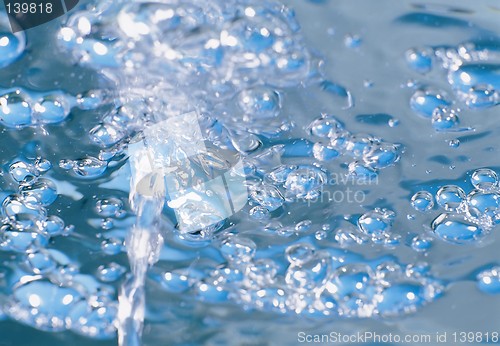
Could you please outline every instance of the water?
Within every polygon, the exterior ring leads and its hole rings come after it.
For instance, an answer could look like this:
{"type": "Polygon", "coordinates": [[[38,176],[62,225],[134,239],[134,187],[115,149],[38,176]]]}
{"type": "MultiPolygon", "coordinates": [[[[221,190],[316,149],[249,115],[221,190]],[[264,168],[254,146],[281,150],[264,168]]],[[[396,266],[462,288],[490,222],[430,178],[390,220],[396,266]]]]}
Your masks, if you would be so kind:
{"type": "Polygon", "coordinates": [[[297,332],[318,333],[367,331],[417,334],[468,330],[494,331],[499,318],[497,232],[500,209],[497,154],[499,45],[497,19],[494,10],[482,3],[397,4],[309,1],[289,3],[296,13],[279,3],[242,1],[216,2],[193,1],[84,3],[68,15],[38,29],[12,36],[0,21],[0,123],[2,127],[0,273],[2,330],[11,344],[27,344],[35,338],[43,344],[72,343],[86,345],[95,343],[128,345],[195,344],[298,344],[297,332]]]}

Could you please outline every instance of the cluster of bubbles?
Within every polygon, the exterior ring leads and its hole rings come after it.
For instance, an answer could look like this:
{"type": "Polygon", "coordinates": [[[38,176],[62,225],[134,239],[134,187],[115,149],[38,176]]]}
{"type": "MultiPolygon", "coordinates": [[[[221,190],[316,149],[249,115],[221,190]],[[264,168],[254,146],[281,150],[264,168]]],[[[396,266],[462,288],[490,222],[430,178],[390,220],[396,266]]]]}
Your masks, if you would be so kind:
{"type": "Polygon", "coordinates": [[[435,203],[444,211],[433,220],[431,226],[432,230],[437,237],[448,242],[458,244],[476,243],[491,231],[494,226],[500,221],[500,189],[498,176],[496,172],[488,168],[481,168],[472,172],[470,179],[473,189],[466,193],[462,187],[455,185],[445,185],[440,187],[434,197],[429,191],[418,191],[411,197],[411,204],[417,211],[428,212],[435,208],[435,203]]]}
{"type": "Polygon", "coordinates": [[[67,119],[73,107],[88,110],[98,106],[98,104],[93,105],[88,102],[93,92],[89,91],[75,96],[71,95],[60,90],[56,90],[42,93],[19,88],[0,90],[0,124],[8,128],[17,129],[33,126],[39,126],[62,123],[67,119]]]}
{"type": "MultiPolygon", "coordinates": [[[[467,42],[454,47],[426,47],[409,49],[405,54],[408,65],[417,72],[423,74],[430,72],[435,65],[440,64],[447,72],[448,80],[458,100],[470,109],[483,109],[495,106],[500,103],[500,82],[500,52],[496,44],[467,42]]],[[[455,131],[464,130],[457,127],[459,120],[458,114],[460,110],[443,90],[426,86],[422,86],[411,97],[410,106],[417,114],[432,119],[433,127],[438,131],[455,131]]]]}
{"type": "MultiPolygon", "coordinates": [[[[90,275],[80,273],[79,268],[68,256],[49,245],[57,238],[71,235],[74,231],[74,225],[67,225],[59,216],[49,215],[48,209],[56,200],[58,196],[56,183],[45,175],[52,169],[52,164],[46,159],[39,158],[34,161],[23,159],[12,162],[8,168],[8,173],[17,190],[4,198],[1,206],[0,251],[12,255],[12,259],[4,261],[1,267],[2,280],[6,283],[2,287],[2,294],[6,295],[2,308],[3,313],[14,319],[44,331],[56,331],[71,330],[76,333],[95,338],[112,338],[116,329],[113,323],[115,318],[117,305],[114,299],[114,288],[100,283],[90,275]]],[[[110,278],[109,273],[103,280],[110,278]]]]}
{"type": "Polygon", "coordinates": [[[415,311],[418,307],[434,300],[442,294],[443,285],[430,274],[430,267],[425,263],[404,265],[391,261],[360,262],[347,260],[343,255],[348,256],[348,251],[340,255],[332,253],[327,249],[321,249],[310,243],[299,242],[288,246],[283,253],[287,263],[284,269],[275,260],[268,258],[256,258],[257,246],[251,239],[240,235],[231,234],[223,237],[219,242],[219,249],[226,262],[217,268],[202,274],[195,274],[188,269],[162,272],[153,275],[155,281],[161,284],[162,289],[174,293],[193,292],[199,300],[215,303],[233,300],[247,308],[285,313],[303,314],[313,316],[368,317],[380,316],[385,317],[395,316],[415,311]]]}
{"type": "Polygon", "coordinates": [[[353,160],[348,165],[349,174],[358,178],[369,180],[375,178],[380,170],[393,165],[400,159],[402,149],[400,145],[386,142],[376,137],[370,135],[354,134],[345,129],[343,125],[334,116],[328,115],[324,115],[312,121],[307,128],[309,134],[314,141],[313,154],[316,159],[321,162],[329,161],[340,156],[352,157],[353,160]]]}

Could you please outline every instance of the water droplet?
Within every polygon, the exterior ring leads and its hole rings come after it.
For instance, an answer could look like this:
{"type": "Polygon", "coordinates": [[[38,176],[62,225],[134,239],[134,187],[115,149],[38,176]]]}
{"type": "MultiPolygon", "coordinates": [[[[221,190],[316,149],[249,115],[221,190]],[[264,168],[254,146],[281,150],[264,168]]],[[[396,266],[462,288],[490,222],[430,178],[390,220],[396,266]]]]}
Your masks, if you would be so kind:
{"type": "Polygon", "coordinates": [[[313,166],[302,166],[288,174],[284,186],[286,189],[286,196],[289,197],[301,199],[313,199],[319,196],[321,187],[326,183],[327,179],[326,174],[321,170],[313,166]]]}
{"type": "Polygon", "coordinates": [[[313,246],[309,244],[305,243],[295,244],[287,247],[285,251],[285,255],[287,259],[290,264],[299,265],[311,259],[315,252],[315,250],[313,246]]]}
{"type": "Polygon", "coordinates": [[[98,159],[93,157],[85,157],[87,158],[80,159],[73,161],[72,169],[76,177],[91,179],[97,178],[103,175],[107,168],[107,162],[98,159]]]}
{"type": "Polygon", "coordinates": [[[483,231],[479,226],[467,220],[463,215],[457,214],[443,213],[434,219],[431,225],[431,228],[438,237],[448,242],[458,244],[463,244],[473,242],[482,235],[483,231]]]}
{"type": "Polygon", "coordinates": [[[0,24],[0,68],[3,68],[11,64],[20,58],[24,52],[26,47],[26,36],[23,30],[16,33],[12,33],[4,19],[3,18],[0,24]]]}
{"type": "Polygon", "coordinates": [[[126,268],[114,262],[105,265],[101,265],[97,268],[96,277],[103,282],[113,282],[117,280],[126,272],[126,268]]]}
{"type": "Polygon", "coordinates": [[[477,189],[484,191],[491,190],[498,186],[499,181],[498,176],[495,171],[487,168],[481,168],[474,171],[471,176],[471,182],[473,186],[477,189]]]}
{"type": "Polygon", "coordinates": [[[227,261],[236,263],[241,262],[247,262],[251,261],[255,254],[257,246],[251,239],[246,238],[238,236],[227,236],[221,243],[220,250],[222,254],[227,261]]]}
{"type": "Polygon", "coordinates": [[[358,219],[358,226],[361,232],[372,237],[380,239],[389,235],[395,217],[395,213],[393,211],[386,209],[375,208],[375,209],[364,214],[358,219]]]}
{"type": "Polygon", "coordinates": [[[20,90],[18,90],[0,95],[0,123],[9,128],[17,128],[31,125],[32,121],[32,110],[30,105],[30,101],[27,95],[23,94],[20,90]]]}
{"type": "Polygon", "coordinates": [[[45,95],[34,107],[34,115],[37,121],[43,124],[52,124],[61,122],[65,120],[68,116],[70,112],[70,106],[69,102],[64,95],[61,94],[45,95]]]}
{"type": "Polygon", "coordinates": [[[12,178],[17,182],[23,184],[29,184],[34,182],[39,175],[38,171],[33,165],[20,161],[11,164],[9,168],[9,172],[12,178]]]}
{"type": "Polygon", "coordinates": [[[430,119],[433,115],[434,111],[437,107],[445,107],[450,105],[450,103],[446,98],[444,92],[429,88],[427,89],[417,90],[412,96],[410,100],[410,107],[418,114],[423,116],[430,119]]]}
{"type": "Polygon", "coordinates": [[[449,146],[453,148],[458,148],[460,144],[460,140],[458,139],[452,139],[448,141],[449,146]]]}
{"type": "Polygon", "coordinates": [[[500,267],[498,266],[492,267],[494,268],[484,270],[477,275],[477,283],[480,290],[487,293],[492,294],[500,294],[500,267]]]}
{"type": "Polygon", "coordinates": [[[438,106],[439,107],[435,108],[432,114],[432,125],[436,131],[446,131],[451,129],[456,126],[459,122],[457,111],[451,108],[438,106]]]}
{"type": "Polygon", "coordinates": [[[422,252],[426,251],[431,248],[432,244],[432,238],[426,236],[422,236],[418,235],[420,236],[415,236],[411,241],[411,248],[418,252],[422,252]]]}
{"type": "Polygon", "coordinates": [[[406,60],[409,66],[414,70],[419,73],[425,74],[429,72],[432,68],[432,59],[434,55],[432,48],[424,48],[416,49],[418,48],[413,48],[406,51],[405,54],[406,60]]]}
{"type": "Polygon", "coordinates": [[[263,183],[265,184],[253,185],[249,186],[249,194],[251,198],[262,206],[266,208],[271,212],[281,207],[284,202],[284,198],[276,187],[272,185],[263,183]]]}
{"type": "Polygon", "coordinates": [[[439,206],[447,211],[453,211],[458,210],[462,207],[466,197],[465,193],[461,187],[454,185],[445,185],[438,190],[436,194],[436,201],[439,206]]]}
{"type": "Polygon", "coordinates": [[[238,95],[238,103],[241,109],[253,119],[267,118],[274,117],[279,114],[281,107],[281,101],[280,94],[276,91],[268,87],[260,86],[244,90],[238,95]]]}
{"type": "Polygon", "coordinates": [[[124,205],[122,201],[118,198],[110,197],[112,198],[101,199],[96,202],[96,210],[97,214],[103,217],[120,217],[123,213],[123,209],[124,205]]]}
{"type": "Polygon", "coordinates": [[[424,212],[432,209],[434,205],[434,199],[432,195],[432,194],[427,191],[419,191],[413,195],[411,199],[411,203],[414,209],[418,211],[424,212]]]}
{"type": "Polygon", "coordinates": [[[56,199],[58,195],[56,185],[50,180],[43,178],[39,178],[36,182],[31,185],[21,187],[20,193],[23,199],[29,204],[34,205],[38,204],[45,207],[51,205],[56,199]]]}

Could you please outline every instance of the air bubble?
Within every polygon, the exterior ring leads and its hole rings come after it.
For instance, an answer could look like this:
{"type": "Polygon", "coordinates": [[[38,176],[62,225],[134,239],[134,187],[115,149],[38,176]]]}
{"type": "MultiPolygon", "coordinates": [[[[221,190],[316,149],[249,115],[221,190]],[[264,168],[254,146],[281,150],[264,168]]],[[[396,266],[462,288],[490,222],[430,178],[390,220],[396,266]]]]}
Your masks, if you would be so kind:
{"type": "Polygon", "coordinates": [[[434,199],[432,195],[432,194],[427,191],[419,191],[413,195],[411,199],[411,203],[414,209],[418,211],[424,212],[432,209],[434,205],[434,199]]]}
{"type": "Polygon", "coordinates": [[[236,263],[241,262],[247,262],[251,261],[255,254],[257,246],[251,239],[246,238],[238,236],[227,236],[221,243],[220,250],[222,254],[227,261],[236,263]]]}
{"type": "Polygon", "coordinates": [[[483,229],[476,224],[469,221],[464,216],[459,214],[443,213],[434,219],[431,225],[431,228],[438,237],[448,242],[456,244],[464,244],[476,241],[483,233],[483,229]]]}
{"type": "Polygon", "coordinates": [[[118,217],[122,215],[124,206],[123,202],[119,198],[110,197],[112,198],[101,199],[96,202],[96,210],[97,214],[103,217],[118,217]]]}
{"type": "Polygon", "coordinates": [[[28,96],[24,94],[19,90],[18,90],[0,95],[0,123],[9,128],[18,128],[28,126],[32,124],[32,110],[28,96]]]}
{"type": "Polygon", "coordinates": [[[457,111],[448,107],[443,107],[439,106],[435,108],[432,114],[432,125],[436,131],[446,131],[451,129],[456,126],[459,122],[457,111]]]}
{"type": "Polygon", "coordinates": [[[438,190],[436,194],[436,201],[439,206],[447,211],[454,211],[458,210],[462,207],[466,197],[465,193],[461,187],[454,185],[445,185],[438,190]]]}
{"type": "Polygon", "coordinates": [[[420,49],[414,48],[408,50],[405,54],[406,60],[409,66],[414,70],[419,73],[425,74],[429,72],[432,68],[432,60],[434,53],[432,48],[422,48],[420,49]]]}
{"type": "Polygon", "coordinates": [[[498,176],[495,171],[487,168],[481,168],[474,171],[471,176],[471,183],[475,188],[483,191],[487,191],[493,189],[497,187],[499,181],[498,176]]]}

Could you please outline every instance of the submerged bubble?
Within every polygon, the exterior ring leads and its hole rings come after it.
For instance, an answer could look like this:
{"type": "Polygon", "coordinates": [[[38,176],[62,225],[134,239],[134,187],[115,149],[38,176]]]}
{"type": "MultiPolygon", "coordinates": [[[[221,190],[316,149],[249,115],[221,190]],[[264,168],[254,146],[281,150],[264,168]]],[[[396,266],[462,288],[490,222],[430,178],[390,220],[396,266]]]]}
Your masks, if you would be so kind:
{"type": "Polygon", "coordinates": [[[271,88],[263,86],[260,86],[244,90],[238,95],[238,103],[241,109],[252,118],[266,118],[273,117],[279,114],[281,106],[281,98],[279,93],[271,88]]]}
{"type": "Polygon", "coordinates": [[[117,217],[122,215],[124,206],[123,202],[119,198],[110,197],[112,198],[101,199],[96,202],[96,211],[100,216],[105,217],[117,217]]]}
{"type": "Polygon", "coordinates": [[[432,195],[432,194],[427,191],[418,191],[418,192],[414,194],[411,198],[411,203],[414,208],[415,209],[419,211],[424,212],[432,209],[434,205],[434,199],[432,195]]]}
{"type": "Polygon", "coordinates": [[[20,90],[17,90],[0,95],[0,123],[9,128],[18,128],[31,125],[32,121],[32,109],[30,103],[29,97],[21,92],[20,90]]]}
{"type": "Polygon", "coordinates": [[[332,116],[325,115],[317,119],[310,123],[307,129],[311,135],[322,138],[335,137],[337,133],[343,130],[342,126],[339,121],[332,116]]]}
{"type": "Polygon", "coordinates": [[[285,255],[287,259],[290,264],[299,265],[311,259],[315,252],[315,248],[311,245],[306,243],[295,244],[287,247],[285,251],[285,255]]]}
{"type": "Polygon", "coordinates": [[[92,157],[87,157],[85,158],[72,161],[72,170],[77,177],[84,178],[92,179],[100,177],[104,174],[107,168],[107,161],[102,161],[96,158],[92,157]]]}
{"type": "Polygon", "coordinates": [[[477,284],[480,290],[487,293],[492,294],[500,294],[500,267],[498,266],[492,267],[494,268],[484,270],[477,275],[477,284]]]}
{"type": "Polygon", "coordinates": [[[60,95],[55,94],[53,95],[47,95],[40,99],[34,107],[34,115],[37,121],[43,124],[52,124],[61,122],[65,120],[68,116],[70,112],[70,104],[64,95],[60,94],[60,95]]]}
{"type": "Polygon", "coordinates": [[[68,287],[61,287],[45,280],[35,280],[20,286],[15,289],[4,311],[10,315],[14,319],[41,330],[54,332],[66,329],[66,320],[69,315],[72,308],[82,297],[75,289],[68,287]]]}
{"type": "Polygon", "coordinates": [[[472,109],[479,109],[488,108],[497,105],[500,101],[500,97],[498,91],[494,89],[491,85],[478,85],[470,88],[468,92],[464,93],[459,93],[459,97],[463,99],[468,107],[472,109]]]}
{"type": "Polygon", "coordinates": [[[496,191],[489,190],[485,191],[477,189],[473,189],[467,196],[467,210],[468,214],[480,221],[490,222],[498,213],[500,208],[500,193],[496,191]]]}
{"type": "Polygon", "coordinates": [[[227,236],[221,243],[220,251],[226,260],[230,262],[248,262],[254,257],[257,247],[255,243],[250,239],[238,236],[227,236]]]}
{"type": "Polygon", "coordinates": [[[320,169],[313,166],[302,166],[289,173],[284,184],[286,191],[287,197],[302,199],[308,199],[308,200],[316,198],[321,194],[320,190],[327,180],[326,174],[320,169]]]}
{"type": "Polygon", "coordinates": [[[26,36],[24,31],[13,33],[11,31],[8,27],[8,23],[4,23],[4,19],[2,17],[2,21],[0,24],[0,68],[3,68],[11,64],[20,58],[24,52],[26,47],[26,36]]]}
{"type": "Polygon", "coordinates": [[[411,241],[411,248],[418,252],[422,252],[427,250],[431,248],[432,244],[432,237],[422,236],[418,235],[420,236],[415,236],[411,241]]]}
{"type": "Polygon", "coordinates": [[[51,180],[43,178],[39,178],[36,182],[31,185],[24,186],[19,190],[23,198],[27,203],[36,205],[37,204],[44,206],[48,206],[54,202],[58,196],[57,192],[57,188],[55,184],[51,180]]]}
{"type": "Polygon", "coordinates": [[[454,185],[445,185],[438,190],[436,194],[436,201],[439,206],[447,211],[454,211],[459,209],[462,207],[466,197],[465,193],[461,187],[454,185]]]}
{"type": "Polygon", "coordinates": [[[100,280],[104,282],[113,282],[117,280],[126,272],[126,268],[114,262],[105,265],[101,265],[97,268],[96,277],[100,280]]]}
{"type": "Polygon", "coordinates": [[[391,228],[395,217],[395,214],[392,210],[376,208],[372,211],[367,212],[361,216],[358,220],[358,226],[361,232],[367,235],[371,236],[375,238],[381,238],[386,237],[390,235],[391,228]]]}
{"type": "Polygon", "coordinates": [[[464,216],[460,214],[442,213],[432,221],[431,228],[438,237],[448,242],[456,244],[464,244],[476,241],[485,231],[476,224],[471,222],[464,216]]]}
{"type": "Polygon", "coordinates": [[[284,199],[281,194],[279,190],[274,186],[269,184],[261,184],[259,185],[253,185],[249,187],[249,194],[252,199],[262,206],[266,208],[271,212],[277,209],[283,205],[284,199]]]}
{"type": "Polygon", "coordinates": [[[436,131],[446,131],[451,129],[456,126],[459,122],[457,111],[448,107],[443,107],[439,106],[435,108],[432,114],[432,125],[436,131]]]}
{"type": "Polygon", "coordinates": [[[432,61],[434,53],[432,48],[422,48],[418,49],[416,48],[412,48],[405,52],[406,61],[411,68],[416,71],[423,74],[429,72],[432,68],[432,61]]]}
{"type": "Polygon", "coordinates": [[[450,105],[450,102],[446,98],[444,92],[428,88],[427,89],[417,90],[412,96],[410,100],[410,107],[418,114],[423,116],[430,119],[433,115],[434,111],[437,107],[445,107],[450,105]]]}
{"type": "Polygon", "coordinates": [[[28,163],[21,161],[17,161],[10,165],[9,170],[10,175],[16,182],[24,184],[29,184],[34,182],[39,175],[39,171],[32,165],[28,163]]]}
{"type": "Polygon", "coordinates": [[[498,176],[496,172],[490,169],[486,168],[481,168],[474,171],[471,176],[471,182],[473,186],[477,189],[485,191],[493,189],[498,186],[499,181],[498,176]]]}

